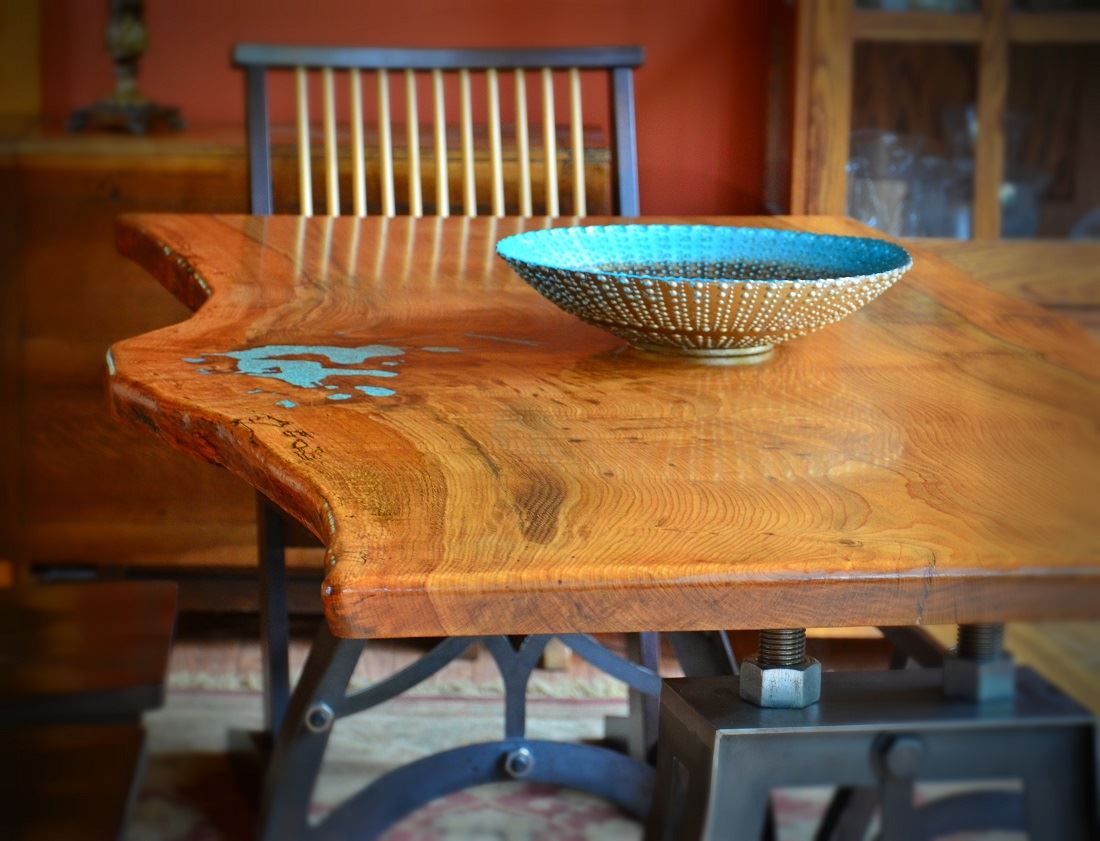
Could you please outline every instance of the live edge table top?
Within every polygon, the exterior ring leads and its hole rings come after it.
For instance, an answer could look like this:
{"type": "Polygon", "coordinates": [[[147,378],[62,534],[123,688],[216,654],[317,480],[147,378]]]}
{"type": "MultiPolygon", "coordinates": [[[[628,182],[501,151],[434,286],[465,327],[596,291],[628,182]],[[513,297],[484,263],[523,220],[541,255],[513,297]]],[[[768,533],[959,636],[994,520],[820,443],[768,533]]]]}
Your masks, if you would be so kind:
{"type": "MultiPolygon", "coordinates": [[[[184,323],[115,344],[108,359],[110,400],[116,414],[149,427],[176,447],[228,467],[307,525],[327,546],[323,602],[332,631],[343,636],[403,636],[944,623],[1100,616],[1100,347],[1077,326],[1033,305],[993,293],[942,260],[914,248],[914,269],[878,300],[836,325],[778,348],[771,360],[751,366],[717,366],[643,353],[557,309],[524,284],[493,251],[500,236],[551,224],[545,220],[148,216],[122,217],[117,244],[197,312],[184,323]]],[[[820,217],[662,220],[800,228],[822,232],[872,234],[852,221],[820,217]]]]}

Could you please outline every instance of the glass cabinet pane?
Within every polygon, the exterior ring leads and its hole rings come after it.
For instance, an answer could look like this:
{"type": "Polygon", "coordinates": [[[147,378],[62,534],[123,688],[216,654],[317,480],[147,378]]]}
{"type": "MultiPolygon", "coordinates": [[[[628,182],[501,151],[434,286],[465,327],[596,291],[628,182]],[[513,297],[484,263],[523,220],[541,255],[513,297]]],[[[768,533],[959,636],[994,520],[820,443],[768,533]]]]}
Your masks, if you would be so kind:
{"type": "Polygon", "coordinates": [[[977,50],[971,45],[876,42],[857,44],[854,56],[852,120],[847,178],[847,213],[894,236],[969,237],[972,200],[974,110],[977,50]]]}

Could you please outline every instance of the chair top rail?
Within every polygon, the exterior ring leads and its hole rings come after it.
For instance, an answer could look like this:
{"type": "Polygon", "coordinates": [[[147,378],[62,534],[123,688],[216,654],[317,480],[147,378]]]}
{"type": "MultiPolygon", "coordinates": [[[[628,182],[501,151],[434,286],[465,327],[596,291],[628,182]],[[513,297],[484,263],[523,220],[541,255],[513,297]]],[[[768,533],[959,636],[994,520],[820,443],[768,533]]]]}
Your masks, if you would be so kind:
{"type": "Polygon", "coordinates": [[[552,69],[583,68],[604,69],[618,67],[638,68],[645,60],[642,46],[615,46],[503,49],[482,48],[452,49],[292,46],[253,44],[238,44],[233,51],[233,61],[237,66],[276,69],[303,67],[324,67],[336,69],[384,69],[441,70],[523,69],[547,67],[552,69]]]}

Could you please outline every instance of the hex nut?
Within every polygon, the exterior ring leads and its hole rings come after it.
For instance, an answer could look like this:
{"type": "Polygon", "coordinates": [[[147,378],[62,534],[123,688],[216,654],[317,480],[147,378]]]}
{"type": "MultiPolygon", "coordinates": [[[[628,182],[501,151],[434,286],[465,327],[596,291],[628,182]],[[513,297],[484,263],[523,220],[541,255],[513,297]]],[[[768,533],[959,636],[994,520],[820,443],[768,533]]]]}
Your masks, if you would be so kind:
{"type": "Polygon", "coordinates": [[[808,658],[798,665],[778,667],[761,667],[754,656],[743,661],[740,672],[740,698],[763,708],[790,709],[802,709],[815,703],[820,699],[821,683],[821,665],[816,659],[808,658]]]}
{"type": "Polygon", "coordinates": [[[1015,695],[1015,665],[1012,656],[1006,653],[994,660],[980,661],[961,658],[953,652],[945,655],[943,666],[943,686],[944,696],[977,702],[1008,699],[1015,695]]]}

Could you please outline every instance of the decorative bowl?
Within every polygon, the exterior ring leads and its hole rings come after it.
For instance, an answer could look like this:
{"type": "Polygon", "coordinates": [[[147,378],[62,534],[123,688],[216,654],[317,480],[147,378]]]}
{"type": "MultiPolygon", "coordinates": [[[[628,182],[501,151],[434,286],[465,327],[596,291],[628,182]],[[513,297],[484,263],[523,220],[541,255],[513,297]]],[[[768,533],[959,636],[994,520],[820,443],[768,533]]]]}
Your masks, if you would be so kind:
{"type": "Polygon", "coordinates": [[[758,353],[842,319],[885,291],[913,265],[904,248],[884,240],[762,228],[637,224],[544,229],[506,237],[497,244],[497,251],[529,285],[562,309],[641,348],[699,356],[744,356],[758,353]]]}

